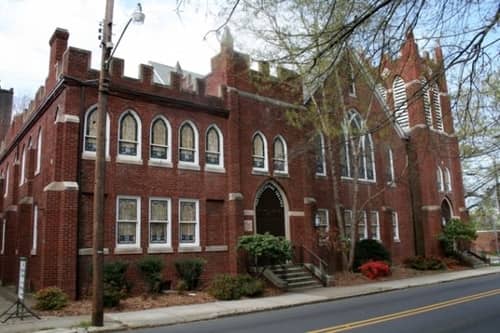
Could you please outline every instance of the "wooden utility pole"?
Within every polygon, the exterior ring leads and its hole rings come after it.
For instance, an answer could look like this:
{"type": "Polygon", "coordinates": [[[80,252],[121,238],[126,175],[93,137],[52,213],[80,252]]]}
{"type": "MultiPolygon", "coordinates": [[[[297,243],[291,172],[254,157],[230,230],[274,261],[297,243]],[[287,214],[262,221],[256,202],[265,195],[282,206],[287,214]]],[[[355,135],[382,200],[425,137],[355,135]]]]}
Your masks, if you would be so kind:
{"type": "Polygon", "coordinates": [[[100,76],[99,80],[98,95],[97,122],[95,171],[93,219],[93,246],[92,269],[93,274],[92,289],[92,326],[103,326],[103,241],[105,201],[104,197],[105,187],[105,147],[106,117],[108,105],[109,79],[109,63],[111,52],[113,46],[111,41],[114,0],[106,0],[105,17],[103,23],[101,44],[102,52],[100,76]]]}

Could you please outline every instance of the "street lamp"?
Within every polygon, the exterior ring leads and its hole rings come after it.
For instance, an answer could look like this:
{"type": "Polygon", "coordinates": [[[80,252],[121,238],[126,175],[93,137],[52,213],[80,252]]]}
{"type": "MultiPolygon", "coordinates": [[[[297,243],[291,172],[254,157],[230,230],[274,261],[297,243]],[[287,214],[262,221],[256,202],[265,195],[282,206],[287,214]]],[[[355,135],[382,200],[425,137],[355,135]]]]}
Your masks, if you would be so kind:
{"type": "Polygon", "coordinates": [[[98,103],[97,114],[95,175],[94,188],[93,229],[93,242],[92,265],[93,269],[92,292],[92,326],[103,326],[103,243],[104,207],[105,169],[105,139],[106,117],[108,104],[109,82],[109,64],[126,30],[131,22],[143,23],[145,16],[142,12],[142,6],[138,4],[136,10],[132,15],[121,33],[116,46],[113,46],[112,39],[112,27],[114,0],[106,0],[105,16],[102,26],[102,33],[101,46],[102,50],[101,65],[98,90],[98,103]]]}

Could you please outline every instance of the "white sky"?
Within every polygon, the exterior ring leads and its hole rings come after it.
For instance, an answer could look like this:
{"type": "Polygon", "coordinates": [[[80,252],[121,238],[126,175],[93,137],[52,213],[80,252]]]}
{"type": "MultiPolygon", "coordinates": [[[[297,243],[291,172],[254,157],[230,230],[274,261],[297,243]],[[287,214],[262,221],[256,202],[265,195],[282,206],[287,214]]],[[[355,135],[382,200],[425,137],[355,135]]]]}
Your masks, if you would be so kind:
{"type": "MultiPolygon", "coordinates": [[[[99,69],[101,51],[99,47],[98,33],[99,23],[104,18],[105,0],[0,0],[0,40],[1,50],[0,73],[0,86],[4,89],[14,88],[15,96],[20,97],[25,95],[32,97],[39,86],[43,85],[48,71],[49,46],[48,41],[57,27],[67,29],[70,34],[68,45],[92,51],[92,68],[99,69]]],[[[176,7],[176,0],[141,0],[141,5],[146,16],[144,25],[131,24],[124,36],[114,56],[125,59],[125,72],[127,76],[137,77],[139,63],[146,63],[150,60],[173,66],[178,60],[183,68],[201,74],[207,74],[210,70],[210,58],[218,52],[219,44],[214,33],[209,34],[205,42],[203,36],[211,29],[217,27],[216,16],[207,9],[212,0],[200,1],[188,1],[179,16],[175,11],[176,7]]],[[[137,4],[137,0],[115,0],[113,35],[113,42],[117,42],[120,33],[137,4]]]]}

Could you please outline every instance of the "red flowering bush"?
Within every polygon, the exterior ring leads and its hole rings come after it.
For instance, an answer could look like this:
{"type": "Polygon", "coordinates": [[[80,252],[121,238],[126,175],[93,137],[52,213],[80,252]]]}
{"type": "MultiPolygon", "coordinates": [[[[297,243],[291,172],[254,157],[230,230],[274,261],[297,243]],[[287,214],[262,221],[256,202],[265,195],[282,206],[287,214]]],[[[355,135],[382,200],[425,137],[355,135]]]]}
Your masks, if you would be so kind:
{"type": "Polygon", "coordinates": [[[380,277],[386,276],[390,275],[390,269],[389,265],[385,262],[381,261],[369,261],[359,267],[360,270],[363,275],[372,280],[377,279],[380,277]]]}

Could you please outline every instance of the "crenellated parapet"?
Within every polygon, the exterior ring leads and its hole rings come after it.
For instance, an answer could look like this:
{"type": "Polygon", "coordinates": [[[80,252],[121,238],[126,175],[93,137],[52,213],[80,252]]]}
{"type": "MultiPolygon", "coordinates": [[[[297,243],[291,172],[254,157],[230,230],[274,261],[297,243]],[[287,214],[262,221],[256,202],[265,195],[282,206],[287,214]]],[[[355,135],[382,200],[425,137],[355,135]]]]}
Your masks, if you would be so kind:
{"type": "Polygon", "coordinates": [[[291,103],[301,103],[302,99],[302,80],[298,74],[290,70],[280,66],[276,67],[276,75],[271,74],[271,65],[267,62],[259,62],[256,69],[252,68],[249,55],[234,50],[233,38],[228,28],[226,26],[221,42],[221,49],[219,54],[212,58],[211,63],[211,73],[207,75],[207,90],[209,94],[220,95],[220,86],[226,86],[250,93],[266,97],[282,100],[291,103]]]}

